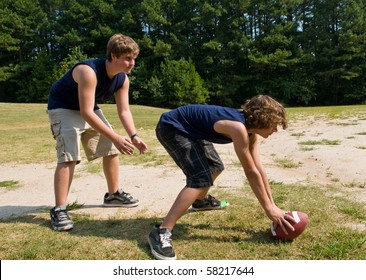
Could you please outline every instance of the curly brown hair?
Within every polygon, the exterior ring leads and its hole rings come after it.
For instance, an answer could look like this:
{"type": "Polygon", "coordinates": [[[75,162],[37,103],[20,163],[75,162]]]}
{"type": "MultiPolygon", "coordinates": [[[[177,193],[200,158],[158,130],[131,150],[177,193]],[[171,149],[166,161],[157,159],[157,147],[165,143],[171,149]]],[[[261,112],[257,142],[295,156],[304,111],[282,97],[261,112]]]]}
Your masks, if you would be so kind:
{"type": "Polygon", "coordinates": [[[250,99],[245,102],[242,107],[245,113],[246,123],[246,128],[258,128],[260,129],[265,128],[276,127],[279,125],[281,125],[283,129],[287,129],[288,123],[285,110],[282,104],[281,104],[269,96],[267,95],[257,95],[250,99]]]}

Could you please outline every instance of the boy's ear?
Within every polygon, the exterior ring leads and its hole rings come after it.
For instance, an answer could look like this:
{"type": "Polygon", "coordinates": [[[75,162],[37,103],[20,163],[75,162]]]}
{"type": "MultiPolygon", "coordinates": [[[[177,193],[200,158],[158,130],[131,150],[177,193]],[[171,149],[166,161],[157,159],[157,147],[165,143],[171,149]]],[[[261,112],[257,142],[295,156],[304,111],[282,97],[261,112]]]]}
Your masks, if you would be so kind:
{"type": "Polygon", "coordinates": [[[113,53],[111,53],[111,56],[112,60],[118,59],[118,57],[113,53]]]}

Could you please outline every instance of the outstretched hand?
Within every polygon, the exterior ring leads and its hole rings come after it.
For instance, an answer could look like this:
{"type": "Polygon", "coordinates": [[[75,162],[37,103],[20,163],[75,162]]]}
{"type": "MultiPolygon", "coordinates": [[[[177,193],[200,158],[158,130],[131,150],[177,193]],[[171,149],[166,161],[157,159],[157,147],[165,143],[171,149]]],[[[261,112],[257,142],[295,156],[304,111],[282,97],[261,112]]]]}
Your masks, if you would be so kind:
{"type": "Polygon", "coordinates": [[[285,214],[290,211],[286,211],[282,210],[281,209],[276,206],[275,206],[273,210],[268,216],[273,222],[273,226],[275,230],[279,225],[281,227],[283,231],[286,235],[288,234],[288,230],[294,231],[295,230],[293,226],[292,226],[290,222],[295,222],[295,220],[292,216],[285,214]]]}
{"type": "Polygon", "coordinates": [[[131,141],[129,137],[123,136],[122,136],[118,138],[118,139],[114,144],[119,151],[124,154],[130,155],[132,154],[134,150],[134,146],[133,146],[131,141]]]}
{"type": "Polygon", "coordinates": [[[140,154],[144,154],[148,148],[144,141],[137,136],[138,137],[134,137],[132,142],[135,147],[140,151],[140,154]]]}

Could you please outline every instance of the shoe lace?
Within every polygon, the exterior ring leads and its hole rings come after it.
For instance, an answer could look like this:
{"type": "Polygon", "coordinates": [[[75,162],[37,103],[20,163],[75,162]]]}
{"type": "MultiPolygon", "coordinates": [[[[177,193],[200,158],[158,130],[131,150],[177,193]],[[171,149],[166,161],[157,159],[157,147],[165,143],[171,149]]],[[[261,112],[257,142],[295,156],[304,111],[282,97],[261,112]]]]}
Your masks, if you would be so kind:
{"type": "Polygon", "coordinates": [[[217,201],[217,199],[211,195],[210,194],[208,195],[207,196],[206,200],[210,202],[213,201],[217,201]]]}
{"type": "Polygon", "coordinates": [[[57,215],[58,220],[62,221],[70,219],[69,218],[69,217],[66,211],[59,211],[58,210],[57,215]]]}
{"type": "Polygon", "coordinates": [[[162,248],[171,247],[172,247],[171,242],[171,234],[170,232],[166,232],[162,234],[160,234],[160,240],[162,244],[162,248]]]}
{"type": "Polygon", "coordinates": [[[124,192],[123,193],[122,191],[121,195],[126,197],[130,199],[133,197],[128,193],[124,192]]]}
{"type": "Polygon", "coordinates": [[[115,195],[119,195],[125,197],[129,199],[132,199],[132,195],[131,197],[130,193],[127,193],[122,190],[122,188],[118,190],[115,194],[115,195]]]}

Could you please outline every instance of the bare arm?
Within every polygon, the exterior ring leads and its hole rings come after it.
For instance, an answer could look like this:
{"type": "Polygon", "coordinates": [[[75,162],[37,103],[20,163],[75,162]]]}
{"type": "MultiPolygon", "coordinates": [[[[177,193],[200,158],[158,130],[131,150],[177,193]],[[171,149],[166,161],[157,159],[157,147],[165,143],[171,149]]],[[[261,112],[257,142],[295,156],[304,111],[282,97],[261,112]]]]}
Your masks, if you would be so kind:
{"type": "MultiPolygon", "coordinates": [[[[129,136],[135,135],[137,131],[134,122],[132,114],[130,110],[129,101],[129,80],[127,75],[125,81],[121,88],[115,94],[118,115],[120,119],[123,126],[127,132],[129,136]]],[[[138,136],[133,138],[132,143],[139,149],[140,153],[144,153],[147,149],[147,146],[142,139],[138,136]]]]}
{"type": "Polygon", "coordinates": [[[224,134],[232,139],[237,156],[240,161],[250,185],[253,191],[265,212],[268,217],[274,222],[275,226],[279,225],[287,232],[285,226],[293,231],[293,228],[289,222],[284,218],[285,211],[281,210],[274,203],[268,182],[267,175],[263,176],[264,169],[262,167],[259,160],[258,145],[256,139],[250,140],[245,126],[240,122],[225,120],[216,122],[214,126],[215,131],[224,134]]]}
{"type": "Polygon", "coordinates": [[[95,99],[95,92],[97,83],[97,79],[94,71],[89,66],[85,65],[78,65],[73,72],[73,76],[74,80],[78,83],[78,92],[80,108],[80,113],[84,120],[90,124],[94,129],[105,136],[112,141],[119,150],[124,153],[129,154],[133,153],[133,147],[129,138],[130,137],[122,137],[116,133],[110,128],[96,115],[94,111],[95,99]]]}
{"type": "Polygon", "coordinates": [[[261,175],[262,180],[266,191],[267,195],[272,203],[273,204],[275,204],[273,199],[271,190],[266,172],[262,164],[260,159],[259,146],[258,139],[258,135],[254,134],[250,137],[249,143],[250,142],[249,147],[250,145],[250,152],[252,156],[255,165],[261,175]]]}

